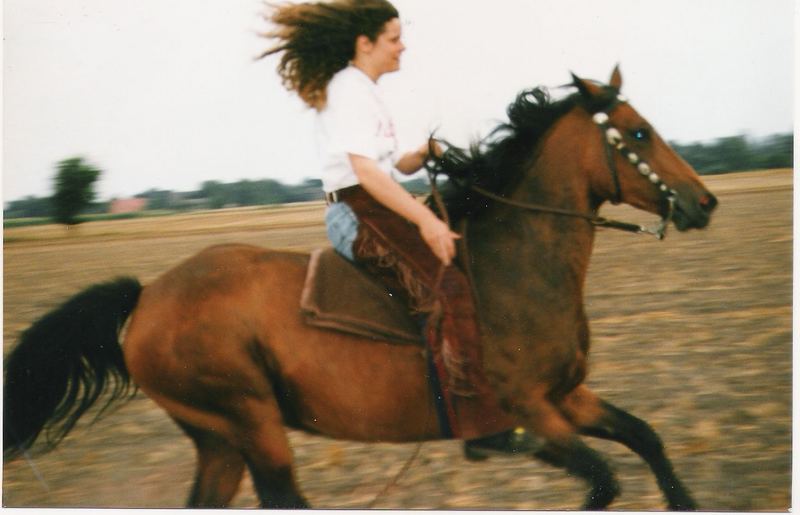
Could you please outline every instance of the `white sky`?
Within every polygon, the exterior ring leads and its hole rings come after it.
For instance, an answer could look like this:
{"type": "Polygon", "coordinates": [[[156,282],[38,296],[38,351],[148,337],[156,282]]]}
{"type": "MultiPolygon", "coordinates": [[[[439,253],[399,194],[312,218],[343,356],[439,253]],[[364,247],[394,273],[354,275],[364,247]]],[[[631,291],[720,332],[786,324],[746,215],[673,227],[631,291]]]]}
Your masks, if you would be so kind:
{"type": "MultiPolygon", "coordinates": [[[[97,187],[101,199],[132,195],[154,187],[186,191],[198,188],[203,181],[272,178],[291,184],[318,175],[311,113],[280,87],[274,60],[252,60],[267,44],[255,34],[266,27],[260,16],[262,0],[4,0],[4,39],[3,200],[50,195],[55,162],[80,154],[105,171],[97,187]]],[[[438,134],[461,145],[495,125],[518,90],[536,85],[557,86],[569,81],[569,72],[605,81],[616,62],[621,63],[625,93],[634,105],[667,139],[687,142],[745,133],[757,136],[792,131],[796,2],[785,0],[395,0],[405,25],[403,70],[383,81],[404,145],[418,145],[432,128],[439,127],[438,134]]]]}

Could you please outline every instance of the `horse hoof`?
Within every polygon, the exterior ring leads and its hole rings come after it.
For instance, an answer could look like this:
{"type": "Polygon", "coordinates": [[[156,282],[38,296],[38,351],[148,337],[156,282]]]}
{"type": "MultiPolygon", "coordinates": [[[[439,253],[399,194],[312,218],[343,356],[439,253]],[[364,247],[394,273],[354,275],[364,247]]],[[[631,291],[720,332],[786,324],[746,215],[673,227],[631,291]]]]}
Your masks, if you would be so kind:
{"type": "Polygon", "coordinates": [[[530,455],[541,449],[542,443],[528,432],[521,428],[507,431],[484,437],[466,441],[464,445],[464,454],[466,458],[471,461],[485,461],[489,456],[496,455],[515,456],[530,455]]]}
{"type": "Polygon", "coordinates": [[[593,511],[602,510],[608,507],[619,494],[621,491],[619,484],[614,480],[608,484],[596,486],[588,496],[582,509],[584,510],[593,511]]]}
{"type": "Polygon", "coordinates": [[[699,509],[698,505],[691,499],[685,499],[687,500],[675,503],[671,503],[669,507],[670,511],[698,511],[699,509]]]}
{"type": "Polygon", "coordinates": [[[477,462],[485,461],[489,458],[488,454],[478,451],[471,447],[465,444],[464,449],[464,456],[468,461],[477,462]]]}

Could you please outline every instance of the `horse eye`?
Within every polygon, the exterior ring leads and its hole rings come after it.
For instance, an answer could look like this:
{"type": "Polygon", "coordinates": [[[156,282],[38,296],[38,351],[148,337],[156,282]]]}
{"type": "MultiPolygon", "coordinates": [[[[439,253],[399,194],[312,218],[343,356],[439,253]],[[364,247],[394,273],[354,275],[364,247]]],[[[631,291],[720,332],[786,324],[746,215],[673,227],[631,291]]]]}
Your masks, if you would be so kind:
{"type": "Polygon", "coordinates": [[[650,136],[649,131],[645,128],[635,129],[635,130],[631,131],[631,136],[637,141],[643,142],[649,140],[650,136]]]}

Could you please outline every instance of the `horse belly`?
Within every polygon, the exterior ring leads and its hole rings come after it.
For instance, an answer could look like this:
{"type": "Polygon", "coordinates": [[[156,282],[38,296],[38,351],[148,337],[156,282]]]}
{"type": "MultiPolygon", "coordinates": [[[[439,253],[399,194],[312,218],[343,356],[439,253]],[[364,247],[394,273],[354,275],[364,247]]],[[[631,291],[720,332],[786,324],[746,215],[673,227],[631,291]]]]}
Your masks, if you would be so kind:
{"type": "Polygon", "coordinates": [[[282,379],[296,401],[291,408],[297,416],[301,427],[337,438],[367,441],[412,441],[437,435],[436,417],[432,402],[432,394],[427,383],[425,359],[421,348],[386,344],[313,329],[306,329],[304,338],[297,340],[289,338],[279,344],[272,342],[272,351],[284,367],[281,373],[282,379]]]}

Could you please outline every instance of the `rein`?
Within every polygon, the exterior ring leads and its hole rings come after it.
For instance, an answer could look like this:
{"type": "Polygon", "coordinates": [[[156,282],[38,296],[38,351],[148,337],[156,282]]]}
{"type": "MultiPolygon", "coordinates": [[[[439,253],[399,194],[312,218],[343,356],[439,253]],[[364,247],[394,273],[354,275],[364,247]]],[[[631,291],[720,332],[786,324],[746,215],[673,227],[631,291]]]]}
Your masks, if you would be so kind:
{"type": "MultiPolygon", "coordinates": [[[[626,147],[621,134],[610,122],[609,114],[618,104],[628,102],[624,96],[618,94],[609,107],[593,115],[592,120],[600,129],[609,171],[614,187],[614,194],[610,201],[615,205],[622,202],[622,194],[617,166],[614,157],[614,150],[616,150],[645,177],[658,188],[659,193],[665,198],[668,206],[667,214],[656,224],[651,227],[609,219],[598,215],[533,203],[517,201],[502,196],[473,184],[468,187],[473,191],[496,202],[524,210],[579,218],[589,221],[593,226],[610,228],[638,234],[654,235],[659,241],[665,238],[667,229],[673,217],[678,194],[675,190],[669,188],[644,160],[626,147]]],[[[447,214],[436,184],[435,163],[425,163],[431,185],[431,192],[440,212],[447,214]]],[[[429,142],[429,155],[433,156],[433,138],[429,142]]]]}
{"type": "MultiPolygon", "coordinates": [[[[611,220],[594,214],[590,214],[532,203],[521,202],[506,198],[479,187],[472,185],[470,189],[490,199],[506,205],[530,211],[540,212],[585,219],[595,226],[612,228],[628,232],[659,235],[662,230],[660,226],[656,229],[646,227],[641,225],[611,220]]],[[[663,235],[658,238],[663,240],[663,235]]]]}

